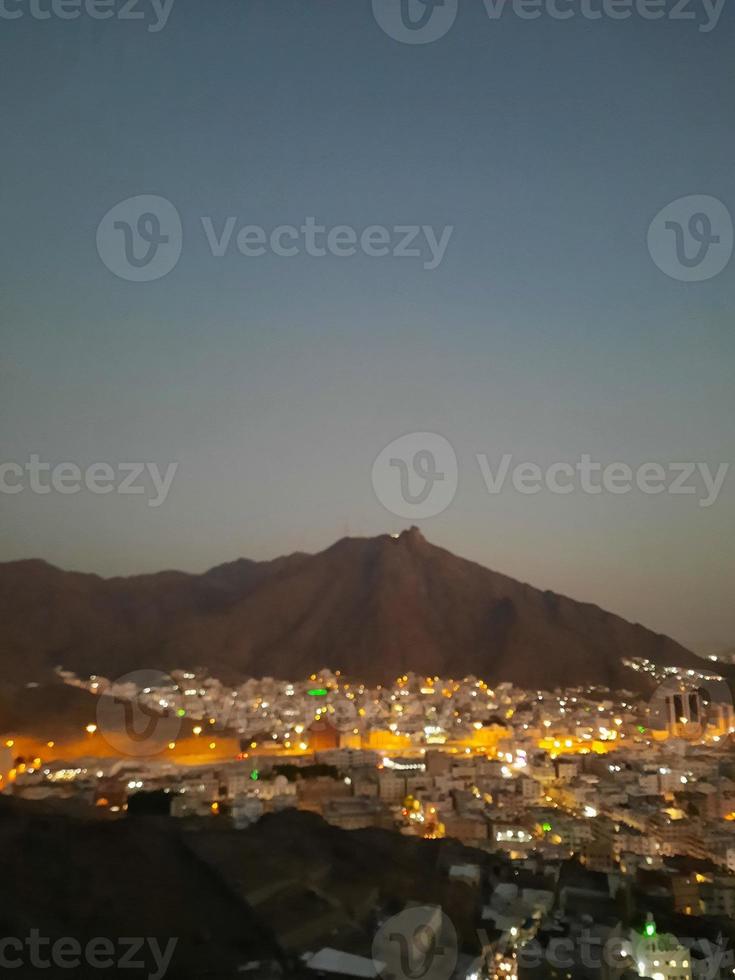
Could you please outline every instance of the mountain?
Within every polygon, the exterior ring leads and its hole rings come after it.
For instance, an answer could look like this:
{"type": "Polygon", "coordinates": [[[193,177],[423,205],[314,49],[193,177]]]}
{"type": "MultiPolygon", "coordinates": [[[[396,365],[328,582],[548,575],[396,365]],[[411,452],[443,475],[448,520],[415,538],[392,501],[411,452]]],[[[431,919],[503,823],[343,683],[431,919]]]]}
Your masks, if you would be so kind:
{"type": "Polygon", "coordinates": [[[112,579],[64,571],[37,560],[0,564],[0,683],[45,679],[54,666],[115,677],[134,669],[206,666],[213,674],[232,680],[248,675],[298,679],[326,665],[367,683],[389,681],[408,671],[457,677],[474,674],[490,681],[508,680],[530,688],[595,684],[633,689],[645,685],[645,677],[624,667],[622,657],[639,657],[663,664],[700,667],[704,662],[672,640],[588,604],[535,588],[456,556],[427,542],[415,527],[396,537],[385,535],[369,539],[345,538],[317,555],[296,554],[267,562],[236,561],[197,575],[176,572],[112,579]]]}

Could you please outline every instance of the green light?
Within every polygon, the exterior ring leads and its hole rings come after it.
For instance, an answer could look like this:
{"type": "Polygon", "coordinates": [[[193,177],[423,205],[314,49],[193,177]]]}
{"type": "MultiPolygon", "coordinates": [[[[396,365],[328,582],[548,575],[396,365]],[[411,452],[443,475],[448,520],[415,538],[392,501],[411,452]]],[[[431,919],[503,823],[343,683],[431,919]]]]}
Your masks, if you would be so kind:
{"type": "Polygon", "coordinates": [[[637,729],[640,734],[645,734],[646,732],[646,728],[642,726],[638,725],[640,726],[637,726],[637,729]]]}
{"type": "Polygon", "coordinates": [[[307,692],[309,696],[318,697],[322,697],[327,695],[328,693],[327,689],[321,688],[311,689],[307,692]]]}
{"type": "Polygon", "coordinates": [[[550,832],[552,829],[551,824],[547,822],[543,822],[545,823],[542,823],[542,831],[545,832],[550,832]]]}
{"type": "Polygon", "coordinates": [[[648,937],[654,937],[656,934],[656,927],[655,922],[646,922],[644,929],[645,935],[648,937]]]}
{"type": "Polygon", "coordinates": [[[181,718],[182,717],[184,717],[186,712],[183,708],[177,710],[177,716],[181,718]]]}
{"type": "Polygon", "coordinates": [[[257,781],[259,778],[259,772],[257,769],[253,769],[250,774],[251,781],[252,780],[257,781]]]}

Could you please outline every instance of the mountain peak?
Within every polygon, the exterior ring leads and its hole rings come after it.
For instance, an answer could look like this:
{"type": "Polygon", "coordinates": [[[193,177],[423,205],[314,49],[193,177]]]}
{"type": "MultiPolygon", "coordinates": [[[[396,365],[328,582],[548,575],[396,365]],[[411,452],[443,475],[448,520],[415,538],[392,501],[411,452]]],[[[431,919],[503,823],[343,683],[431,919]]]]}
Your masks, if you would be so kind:
{"type": "Polygon", "coordinates": [[[408,545],[426,545],[427,542],[421,531],[416,525],[412,526],[398,533],[393,533],[390,535],[393,539],[408,545]]]}
{"type": "Polygon", "coordinates": [[[17,565],[0,565],[0,679],[32,680],[58,663],[63,650],[64,666],[79,673],[101,673],[113,677],[143,666],[184,669],[203,664],[219,677],[268,676],[295,679],[326,666],[365,682],[386,682],[408,671],[450,677],[474,675],[492,681],[509,680],[529,689],[601,684],[611,687],[642,687],[646,679],[625,667],[624,659],[638,658],[656,663],[695,667],[703,663],[673,641],[636,626],[598,608],[533,588],[428,543],[416,525],[374,538],[345,538],[316,555],[298,555],[263,563],[239,561],[202,575],[150,576],[107,580],[57,571],[54,575],[27,574],[17,565]]]}
{"type": "Polygon", "coordinates": [[[402,533],[402,537],[406,538],[406,540],[424,542],[425,538],[417,525],[412,525],[402,533]]]}

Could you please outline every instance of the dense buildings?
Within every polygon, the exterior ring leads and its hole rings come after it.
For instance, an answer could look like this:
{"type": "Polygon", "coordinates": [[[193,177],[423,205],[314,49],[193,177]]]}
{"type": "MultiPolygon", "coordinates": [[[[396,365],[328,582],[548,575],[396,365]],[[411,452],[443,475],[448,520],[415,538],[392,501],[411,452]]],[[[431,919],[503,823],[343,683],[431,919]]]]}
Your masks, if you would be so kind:
{"type": "MultiPolygon", "coordinates": [[[[51,758],[62,747],[46,745],[42,758],[18,755],[25,742],[6,732],[6,756],[15,763],[5,777],[5,793],[30,800],[76,801],[114,818],[155,810],[183,827],[200,820],[213,831],[256,831],[264,818],[302,811],[343,832],[391,831],[413,841],[454,841],[482,856],[448,869],[450,880],[477,891],[477,926],[507,940],[480,943],[464,975],[512,977],[541,968],[528,963],[534,941],[542,943],[546,970],[549,936],[577,940],[594,923],[601,944],[620,939],[620,958],[603,975],[581,962],[586,977],[603,980],[629,973],[654,980],[726,980],[715,947],[699,950],[680,924],[714,922],[735,912],[735,768],[731,709],[707,698],[708,677],[666,671],[663,695],[642,703],[627,692],[598,689],[528,691],[503,683],[492,688],[477,678],[454,680],[404,675],[393,686],[371,689],[325,670],[301,682],[253,680],[233,689],[208,676],[181,673],[157,688],[121,690],[100,677],[64,680],[93,692],[100,700],[125,697],[182,725],[182,733],[149,755],[123,757],[118,753],[63,760],[51,758]],[[510,871],[509,885],[489,890],[486,863],[501,859],[510,871]],[[232,756],[207,757],[211,747],[233,744],[232,756]]],[[[314,963],[332,962],[328,953],[314,963]]]]}

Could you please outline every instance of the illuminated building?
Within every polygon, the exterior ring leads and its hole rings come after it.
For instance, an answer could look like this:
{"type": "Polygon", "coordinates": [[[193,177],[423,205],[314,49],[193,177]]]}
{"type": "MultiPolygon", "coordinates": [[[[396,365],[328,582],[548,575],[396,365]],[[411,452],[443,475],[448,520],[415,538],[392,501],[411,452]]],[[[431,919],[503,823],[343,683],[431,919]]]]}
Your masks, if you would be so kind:
{"type": "Polygon", "coordinates": [[[665,699],[667,724],[669,734],[676,737],[695,737],[703,732],[703,710],[701,698],[697,691],[679,691],[667,694],[665,699]]]}
{"type": "Polygon", "coordinates": [[[337,728],[326,719],[321,718],[317,721],[314,721],[308,730],[308,736],[307,741],[312,752],[325,751],[338,748],[340,745],[340,734],[337,728]]]}
{"type": "Polygon", "coordinates": [[[642,934],[631,932],[632,955],[635,961],[638,975],[656,980],[691,980],[692,972],[689,951],[679,943],[676,937],[670,934],[658,934],[653,918],[649,915],[642,934]]]}
{"type": "Polygon", "coordinates": [[[708,710],[708,721],[710,726],[718,733],[722,735],[735,731],[735,711],[731,702],[718,702],[711,703],[708,710]]]}

